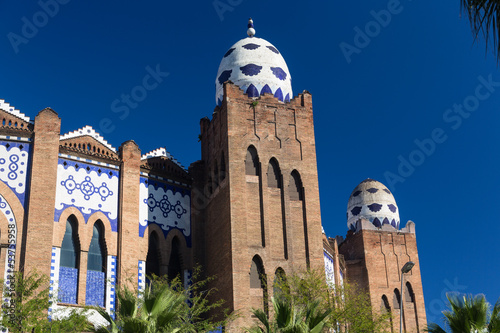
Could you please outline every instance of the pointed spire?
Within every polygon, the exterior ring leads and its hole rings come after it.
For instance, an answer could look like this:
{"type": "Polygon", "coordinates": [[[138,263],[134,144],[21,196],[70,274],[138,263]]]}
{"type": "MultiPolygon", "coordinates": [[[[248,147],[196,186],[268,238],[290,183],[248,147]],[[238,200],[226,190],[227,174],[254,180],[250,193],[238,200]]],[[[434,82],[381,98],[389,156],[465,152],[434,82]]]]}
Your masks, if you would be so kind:
{"type": "Polygon", "coordinates": [[[253,23],[253,21],[250,17],[248,23],[248,28],[247,33],[249,37],[253,37],[255,35],[255,31],[253,23]]]}

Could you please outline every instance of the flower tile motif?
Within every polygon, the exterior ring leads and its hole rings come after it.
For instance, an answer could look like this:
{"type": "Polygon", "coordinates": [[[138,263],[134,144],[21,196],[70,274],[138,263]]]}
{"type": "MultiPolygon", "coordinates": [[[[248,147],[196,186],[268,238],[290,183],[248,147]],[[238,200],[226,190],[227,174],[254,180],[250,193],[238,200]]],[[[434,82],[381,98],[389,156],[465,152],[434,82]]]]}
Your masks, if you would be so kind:
{"type": "Polygon", "coordinates": [[[255,64],[248,64],[239,68],[244,75],[250,76],[254,76],[259,74],[263,67],[255,64]]]}
{"type": "Polygon", "coordinates": [[[80,162],[67,160],[60,158],[58,164],[58,170],[56,194],[55,217],[55,221],[58,221],[61,213],[68,207],[75,207],[79,209],[87,221],[90,216],[96,212],[101,212],[108,217],[113,231],[117,231],[118,201],[119,175],[118,171],[80,162]]]}
{"type": "Polygon", "coordinates": [[[187,244],[191,245],[191,205],[190,190],[182,189],[172,185],[141,177],[140,181],[139,222],[139,236],[143,237],[146,229],[148,225],[153,223],[158,225],[164,233],[165,237],[171,229],[177,229],[181,231],[186,238],[187,244]]]}
{"type": "Polygon", "coordinates": [[[24,205],[29,161],[29,153],[30,145],[26,143],[22,143],[5,141],[0,141],[0,166],[0,180],[4,182],[9,188],[13,190],[23,205],[24,205]]]}
{"type": "Polygon", "coordinates": [[[249,43],[242,46],[242,47],[248,50],[254,50],[260,47],[260,45],[252,43],[249,43]]]}
{"type": "Polygon", "coordinates": [[[270,67],[271,71],[272,71],[274,76],[280,80],[284,81],[287,77],[287,74],[282,68],[278,67],[270,67]]]}

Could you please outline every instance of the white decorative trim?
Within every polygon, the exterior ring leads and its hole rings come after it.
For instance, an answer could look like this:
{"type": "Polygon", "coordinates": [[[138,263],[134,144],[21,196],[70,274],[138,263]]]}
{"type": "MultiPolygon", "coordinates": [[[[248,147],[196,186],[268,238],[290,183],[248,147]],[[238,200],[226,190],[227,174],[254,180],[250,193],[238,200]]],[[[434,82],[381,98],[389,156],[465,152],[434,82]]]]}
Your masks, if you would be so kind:
{"type": "Polygon", "coordinates": [[[31,142],[32,140],[31,138],[21,137],[12,136],[6,135],[0,135],[0,139],[14,141],[27,142],[31,142]]]}
{"type": "Polygon", "coordinates": [[[117,267],[117,260],[116,256],[108,255],[107,259],[106,292],[106,309],[107,313],[114,317],[114,313],[116,309],[115,304],[116,283],[117,267]]]}
{"type": "Polygon", "coordinates": [[[84,127],[72,132],[70,132],[60,136],[60,140],[64,140],[74,138],[86,136],[90,136],[92,137],[105,146],[111,150],[116,153],[116,149],[109,144],[105,139],[90,126],[88,126],[88,125],[84,127]]]}
{"type": "Polygon", "coordinates": [[[52,250],[51,259],[50,282],[50,298],[53,302],[52,301],[51,305],[48,310],[49,314],[49,318],[52,318],[53,312],[57,306],[59,283],[60,259],[60,251],[61,251],[60,247],[53,247],[52,250]]]}
{"type": "Polygon", "coordinates": [[[141,260],[139,260],[138,263],[138,291],[141,295],[142,292],[144,292],[146,285],[146,262],[141,260]]]}
{"type": "Polygon", "coordinates": [[[23,120],[27,122],[31,122],[30,118],[12,106],[3,99],[0,99],[0,109],[1,109],[14,116],[23,120]]]}
{"type": "Polygon", "coordinates": [[[160,147],[145,154],[141,156],[141,160],[145,160],[150,158],[159,157],[165,157],[172,161],[184,170],[186,169],[167,151],[165,147],[160,147]]]}
{"type": "Polygon", "coordinates": [[[85,158],[76,156],[71,156],[73,155],[59,153],[58,156],[61,158],[78,161],[82,162],[96,165],[112,169],[118,170],[121,168],[118,166],[113,164],[109,164],[104,162],[101,162],[90,159],[85,158]]]}

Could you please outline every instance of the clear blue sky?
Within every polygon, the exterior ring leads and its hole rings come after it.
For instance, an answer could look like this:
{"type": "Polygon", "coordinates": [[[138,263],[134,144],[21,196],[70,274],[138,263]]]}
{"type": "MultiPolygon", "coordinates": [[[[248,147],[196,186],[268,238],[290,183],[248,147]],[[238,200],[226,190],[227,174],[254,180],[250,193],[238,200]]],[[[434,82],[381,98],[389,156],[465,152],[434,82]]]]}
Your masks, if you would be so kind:
{"type": "Polygon", "coordinates": [[[346,235],[346,203],[353,188],[365,178],[374,178],[392,187],[400,210],[401,221],[413,220],[416,224],[422,276],[428,319],[438,321],[445,291],[453,289],[468,293],[485,293],[491,303],[500,296],[498,257],[500,178],[499,120],[500,74],[492,53],[485,51],[482,41],[474,45],[467,18],[460,16],[459,0],[431,2],[403,0],[341,1],[297,1],[219,0],[219,14],[211,1],[149,1],[141,2],[60,0],[59,8],[47,8],[53,15],[43,15],[41,3],[0,0],[0,59],[1,67],[0,96],[31,117],[45,107],[52,107],[62,117],[62,133],[90,124],[116,147],[128,139],[135,139],[144,153],[163,145],[186,167],[200,158],[199,119],[212,114],[215,103],[214,81],[221,58],[231,45],[245,36],[248,16],[254,19],[257,36],[272,42],[283,54],[290,70],[295,94],[307,89],[313,96],[323,226],[329,236],[346,235]],[[113,112],[112,103],[142,84],[148,66],[164,73],[160,83],[129,111],[113,112]],[[418,165],[398,171],[403,159],[418,165]],[[427,143],[426,154],[414,141],[427,143]],[[36,31],[27,27],[35,22],[36,31]],[[368,33],[364,39],[357,31],[368,33]],[[434,149],[428,143],[434,137],[434,149]]]}

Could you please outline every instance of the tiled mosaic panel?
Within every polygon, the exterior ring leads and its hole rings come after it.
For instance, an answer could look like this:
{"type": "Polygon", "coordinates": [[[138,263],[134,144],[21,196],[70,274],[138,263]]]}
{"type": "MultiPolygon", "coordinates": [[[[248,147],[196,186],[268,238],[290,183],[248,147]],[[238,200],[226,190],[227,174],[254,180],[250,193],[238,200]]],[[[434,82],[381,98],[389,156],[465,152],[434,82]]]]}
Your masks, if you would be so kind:
{"type": "Polygon", "coordinates": [[[105,290],[105,273],[91,270],[87,270],[86,293],[86,305],[96,305],[104,308],[105,290]]]}
{"type": "Polygon", "coordinates": [[[78,275],[78,269],[74,268],[65,267],[61,266],[59,273],[59,300],[61,303],[72,304],[77,304],[78,275]]]}

